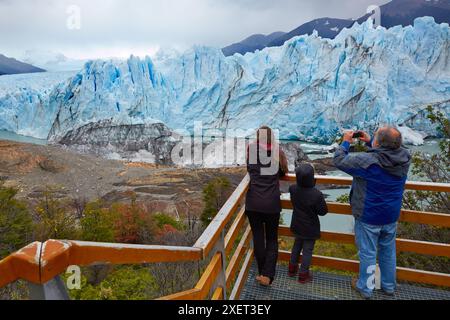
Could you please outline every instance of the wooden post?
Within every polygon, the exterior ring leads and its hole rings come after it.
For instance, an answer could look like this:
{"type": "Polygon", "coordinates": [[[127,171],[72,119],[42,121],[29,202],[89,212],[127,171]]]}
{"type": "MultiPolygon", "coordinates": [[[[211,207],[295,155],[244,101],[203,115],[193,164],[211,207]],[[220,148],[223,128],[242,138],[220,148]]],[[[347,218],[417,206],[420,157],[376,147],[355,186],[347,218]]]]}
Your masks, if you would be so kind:
{"type": "Polygon", "coordinates": [[[30,300],[70,300],[70,299],[63,281],[59,275],[45,284],[37,284],[29,283],[30,295],[30,300]]]}
{"type": "Polygon", "coordinates": [[[218,286],[223,288],[223,299],[226,300],[228,299],[227,295],[226,274],[226,270],[227,266],[226,259],[227,259],[225,247],[225,230],[222,230],[221,234],[216,244],[215,250],[212,251],[215,252],[220,252],[221,254],[222,269],[215,282],[213,286],[212,287],[211,294],[215,294],[214,293],[218,286]]]}

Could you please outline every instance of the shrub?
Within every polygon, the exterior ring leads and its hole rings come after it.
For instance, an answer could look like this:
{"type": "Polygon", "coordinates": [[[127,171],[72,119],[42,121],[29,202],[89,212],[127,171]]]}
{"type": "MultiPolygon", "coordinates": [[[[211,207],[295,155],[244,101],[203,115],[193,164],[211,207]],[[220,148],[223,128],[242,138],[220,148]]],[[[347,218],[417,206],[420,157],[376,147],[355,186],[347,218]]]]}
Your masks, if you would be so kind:
{"type": "Polygon", "coordinates": [[[32,235],[33,229],[32,218],[25,203],[15,198],[18,192],[16,189],[3,187],[0,184],[0,260],[25,246],[32,241],[32,235]]]}

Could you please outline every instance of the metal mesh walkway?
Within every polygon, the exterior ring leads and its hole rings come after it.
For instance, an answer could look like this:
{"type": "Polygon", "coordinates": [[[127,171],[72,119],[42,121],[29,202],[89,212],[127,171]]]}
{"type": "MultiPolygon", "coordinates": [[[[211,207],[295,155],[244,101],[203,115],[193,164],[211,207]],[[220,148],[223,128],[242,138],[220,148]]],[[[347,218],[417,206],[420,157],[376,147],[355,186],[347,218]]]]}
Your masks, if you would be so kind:
{"type": "MultiPolygon", "coordinates": [[[[362,298],[351,287],[351,277],[320,272],[314,272],[314,282],[305,285],[297,283],[297,278],[291,278],[286,274],[288,273],[287,266],[279,265],[277,269],[277,277],[272,287],[268,288],[263,287],[258,284],[255,279],[257,272],[257,266],[253,264],[241,296],[241,300],[361,300],[362,298]]],[[[373,295],[373,300],[450,300],[450,291],[432,289],[405,284],[399,284],[395,297],[390,297],[378,291],[373,295]]]]}

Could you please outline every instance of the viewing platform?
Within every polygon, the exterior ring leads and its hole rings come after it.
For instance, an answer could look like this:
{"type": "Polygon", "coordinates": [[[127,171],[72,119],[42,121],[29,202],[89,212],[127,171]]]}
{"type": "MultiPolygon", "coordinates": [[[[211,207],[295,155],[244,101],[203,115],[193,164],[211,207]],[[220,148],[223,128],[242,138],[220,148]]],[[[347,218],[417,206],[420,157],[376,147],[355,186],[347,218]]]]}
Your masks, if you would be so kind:
{"type": "MultiPolygon", "coordinates": [[[[66,288],[59,276],[71,265],[82,266],[109,264],[119,265],[130,264],[142,264],[196,261],[204,261],[206,265],[196,286],[186,291],[160,298],[162,300],[277,300],[355,300],[360,298],[351,288],[351,276],[320,271],[314,272],[314,281],[306,285],[299,285],[294,278],[288,278],[286,263],[290,257],[290,252],[280,251],[276,282],[271,288],[260,287],[255,280],[256,272],[251,241],[251,231],[245,215],[245,196],[249,186],[249,176],[246,176],[195,244],[191,247],[154,246],[97,243],[63,240],[50,240],[43,243],[35,242],[0,261],[0,288],[21,279],[30,282],[30,299],[69,299],[66,288]]],[[[441,273],[398,267],[397,272],[399,287],[395,297],[389,297],[377,292],[373,299],[428,300],[450,300],[450,274],[441,273]]],[[[401,239],[397,239],[397,252],[408,252],[424,255],[450,258],[450,244],[401,239]]],[[[450,214],[402,210],[400,221],[446,228],[450,228],[450,214]]],[[[314,256],[312,266],[357,274],[360,262],[337,257],[322,256],[314,256]]],[[[450,184],[443,184],[416,182],[408,182],[406,189],[450,193],[450,184]]],[[[351,244],[355,242],[353,234],[330,232],[323,230],[321,241],[332,243],[351,244]]],[[[352,184],[352,179],[348,178],[317,176],[317,183],[323,185],[348,186],[352,184]]],[[[330,214],[351,215],[351,208],[349,204],[328,203],[330,214]]],[[[280,226],[279,233],[281,237],[293,237],[288,227],[280,226]]],[[[283,209],[293,210],[289,200],[282,200],[283,209]]],[[[295,182],[295,176],[289,175],[283,180],[295,182]]]]}

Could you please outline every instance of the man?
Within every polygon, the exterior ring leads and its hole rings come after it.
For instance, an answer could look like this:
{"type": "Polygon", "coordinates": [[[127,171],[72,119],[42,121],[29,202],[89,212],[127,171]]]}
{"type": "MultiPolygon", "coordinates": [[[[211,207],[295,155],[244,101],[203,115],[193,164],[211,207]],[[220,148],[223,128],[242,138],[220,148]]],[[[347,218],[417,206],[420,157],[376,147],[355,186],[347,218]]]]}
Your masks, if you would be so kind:
{"type": "Polygon", "coordinates": [[[345,132],[343,143],[336,152],[334,159],[335,166],[339,169],[354,177],[352,189],[350,196],[353,214],[355,218],[355,230],[356,244],[359,250],[360,266],[359,278],[352,281],[352,286],[366,299],[371,299],[375,286],[375,276],[377,257],[378,257],[381,273],[381,286],[384,293],[393,296],[396,288],[396,243],[397,225],[400,215],[405,185],[411,162],[411,154],[402,147],[402,134],[394,127],[385,127],[378,130],[372,143],[370,135],[365,132],[345,132]],[[349,154],[350,145],[355,137],[359,137],[362,141],[374,148],[364,153],[349,154]]]}

